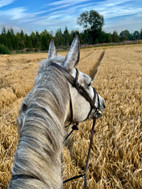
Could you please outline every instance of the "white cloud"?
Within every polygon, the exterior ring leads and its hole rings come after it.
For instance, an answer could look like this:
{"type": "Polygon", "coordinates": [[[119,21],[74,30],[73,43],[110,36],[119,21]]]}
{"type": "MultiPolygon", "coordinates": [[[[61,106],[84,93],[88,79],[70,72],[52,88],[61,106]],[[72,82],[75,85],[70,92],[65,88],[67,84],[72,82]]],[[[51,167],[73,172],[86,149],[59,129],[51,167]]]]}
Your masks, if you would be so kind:
{"type": "Polygon", "coordinates": [[[6,10],[6,11],[4,10],[0,11],[0,22],[7,20],[12,21],[28,22],[34,20],[32,19],[37,19],[38,15],[39,15],[45,12],[46,11],[42,11],[33,13],[29,13],[27,9],[23,7],[17,7],[19,8],[14,8],[6,10]]]}
{"type": "Polygon", "coordinates": [[[140,31],[140,30],[142,27],[139,26],[142,26],[142,17],[138,19],[128,19],[128,18],[115,22],[115,21],[108,23],[106,23],[108,24],[104,26],[104,31],[109,32],[117,31],[119,33],[123,30],[127,29],[128,30],[132,33],[136,30],[140,31]]]}
{"type": "Polygon", "coordinates": [[[0,7],[3,7],[10,4],[14,2],[16,0],[0,0],[0,7]]]}
{"type": "Polygon", "coordinates": [[[101,4],[103,4],[103,6],[110,7],[114,7],[118,5],[120,5],[126,3],[131,2],[131,0],[119,0],[111,2],[113,1],[111,0],[107,0],[103,2],[98,3],[101,4]]]}
{"type": "Polygon", "coordinates": [[[62,0],[60,1],[59,1],[48,4],[48,6],[54,7],[55,8],[51,8],[50,11],[54,11],[59,10],[66,8],[68,9],[69,8],[72,6],[78,6],[76,7],[81,6],[76,4],[87,2],[91,1],[89,0],[70,0],[72,1],[68,0],[62,0]]]}
{"type": "Polygon", "coordinates": [[[11,20],[18,20],[24,18],[26,15],[25,11],[27,10],[21,7],[20,8],[16,8],[10,9],[7,13],[6,11],[6,15],[9,15],[11,20]]]}
{"type": "Polygon", "coordinates": [[[59,5],[59,6],[67,4],[65,5],[74,5],[80,3],[87,2],[91,0],[70,0],[72,1],[68,0],[59,0],[61,1],[56,1],[52,3],[47,4],[50,6],[55,6],[59,5]]]}
{"type": "MultiPolygon", "coordinates": [[[[105,24],[104,29],[110,31],[112,27],[112,32],[118,25],[118,28],[124,28],[126,27],[135,21],[137,25],[141,23],[137,20],[142,20],[141,11],[142,13],[142,2],[138,0],[135,1],[129,0],[117,0],[115,1],[111,0],[107,0],[99,2],[100,1],[80,0],[61,0],[57,1],[48,4],[48,10],[46,6],[45,6],[43,11],[33,12],[29,11],[28,7],[19,7],[11,9],[4,11],[0,11],[0,24],[5,24],[6,23],[13,26],[18,28],[21,27],[31,31],[36,30],[41,31],[44,29],[55,31],[59,28],[64,29],[66,25],[70,30],[75,29],[79,29],[83,28],[77,25],[77,17],[83,12],[87,10],[92,10],[92,9],[97,11],[104,16],[105,20],[105,24]],[[137,7],[133,6],[133,4],[137,4],[138,1],[141,6],[137,7]],[[132,15],[136,15],[135,17],[132,15]]],[[[10,2],[10,0],[6,0],[5,2],[10,2]]],[[[0,4],[5,0],[1,0],[0,3],[0,4]]]]}

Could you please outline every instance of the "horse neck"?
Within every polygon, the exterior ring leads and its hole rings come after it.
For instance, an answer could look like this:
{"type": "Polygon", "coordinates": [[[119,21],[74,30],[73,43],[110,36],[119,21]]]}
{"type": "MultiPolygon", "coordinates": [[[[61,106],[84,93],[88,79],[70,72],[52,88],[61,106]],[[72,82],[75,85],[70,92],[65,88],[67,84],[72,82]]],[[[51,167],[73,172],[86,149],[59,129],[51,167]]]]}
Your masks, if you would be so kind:
{"type": "Polygon", "coordinates": [[[69,105],[69,97],[70,99],[69,92],[69,86],[66,79],[65,78],[60,71],[53,67],[46,67],[48,68],[44,68],[37,78],[35,82],[34,94],[36,98],[36,101],[40,103],[44,103],[45,106],[53,110],[51,111],[54,112],[54,116],[57,116],[64,125],[64,123],[67,117],[69,105]],[[42,95],[42,100],[41,98],[42,95]]]}
{"type": "Polygon", "coordinates": [[[47,187],[52,188],[61,188],[62,184],[61,173],[61,156],[64,132],[64,128],[63,128],[67,113],[66,112],[68,107],[69,97],[68,91],[65,94],[65,90],[68,90],[68,86],[66,81],[64,77],[59,72],[52,69],[48,69],[47,72],[40,73],[35,82],[35,86],[31,94],[32,94],[30,99],[26,99],[28,104],[28,108],[20,134],[20,137],[15,158],[12,174],[16,175],[19,174],[23,174],[32,176],[39,179],[26,179],[26,183],[23,179],[18,179],[15,181],[11,181],[10,188],[15,188],[23,182],[21,188],[28,188],[33,185],[36,188],[43,188],[47,187]]]}

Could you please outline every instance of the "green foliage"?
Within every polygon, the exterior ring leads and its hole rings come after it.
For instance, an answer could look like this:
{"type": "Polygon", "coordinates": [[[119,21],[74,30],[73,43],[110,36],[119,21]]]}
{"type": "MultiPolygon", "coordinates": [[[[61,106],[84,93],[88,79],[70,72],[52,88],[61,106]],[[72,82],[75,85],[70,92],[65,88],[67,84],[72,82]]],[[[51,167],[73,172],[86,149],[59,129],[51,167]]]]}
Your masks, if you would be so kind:
{"type": "Polygon", "coordinates": [[[92,32],[93,31],[98,31],[96,30],[102,31],[102,28],[104,24],[104,19],[102,15],[101,15],[97,12],[93,10],[90,11],[89,19],[89,23],[91,27],[92,32]]]}
{"type": "Polygon", "coordinates": [[[141,39],[140,38],[140,34],[139,31],[135,31],[133,34],[134,38],[137,40],[141,39]]]}
{"type": "Polygon", "coordinates": [[[142,30],[141,28],[140,35],[140,39],[142,39],[142,30]]]}
{"type": "Polygon", "coordinates": [[[9,50],[5,45],[1,44],[0,45],[0,54],[10,54],[10,51],[9,50]]]}
{"type": "Polygon", "coordinates": [[[84,12],[80,15],[81,16],[77,18],[77,22],[79,25],[83,25],[84,28],[88,28],[89,20],[89,13],[90,12],[86,11],[84,12]]]}
{"type": "Polygon", "coordinates": [[[55,38],[55,42],[56,46],[62,46],[63,44],[63,35],[61,29],[59,29],[56,31],[55,38]]]}
{"type": "Polygon", "coordinates": [[[129,41],[138,40],[142,39],[142,28],[140,32],[138,31],[133,32],[135,33],[131,33],[127,30],[122,31],[119,35],[115,30],[112,34],[102,31],[102,27],[104,23],[103,17],[97,13],[98,12],[91,10],[93,11],[88,12],[88,11],[82,13],[78,19],[78,23],[84,27],[85,29],[81,32],[73,30],[70,33],[67,27],[66,26],[63,32],[60,28],[56,32],[54,37],[52,33],[53,32],[49,32],[46,30],[40,33],[36,32],[33,32],[29,35],[25,33],[23,31],[15,33],[12,28],[8,29],[7,30],[4,26],[0,35],[0,42],[3,46],[0,47],[1,48],[0,53],[9,53],[9,49],[10,51],[21,52],[25,52],[34,51],[38,52],[42,50],[48,50],[49,43],[53,38],[58,49],[59,48],[66,49],[71,43],[73,39],[76,34],[79,36],[81,44],[86,44],[91,45],[89,44],[104,43],[109,43],[114,42],[116,43],[128,40],[129,41]]]}
{"type": "Polygon", "coordinates": [[[86,11],[81,14],[80,17],[77,18],[77,22],[79,25],[83,25],[83,27],[89,29],[93,31],[100,30],[101,32],[102,28],[103,24],[104,26],[104,20],[103,16],[98,13],[97,11],[93,10],[89,11],[91,12],[86,11]]]}
{"type": "Polygon", "coordinates": [[[69,39],[70,37],[69,32],[67,28],[68,27],[65,27],[64,34],[64,43],[67,47],[69,44],[69,39]]]}
{"type": "Polygon", "coordinates": [[[115,30],[112,35],[112,41],[115,42],[119,42],[119,36],[117,32],[115,30]]]}
{"type": "Polygon", "coordinates": [[[79,25],[83,25],[83,26],[86,30],[85,29],[84,33],[87,38],[87,40],[89,43],[90,44],[98,43],[100,41],[101,37],[102,28],[104,24],[104,20],[103,16],[98,13],[97,11],[93,10],[89,11],[91,12],[86,11],[81,14],[80,17],[77,18],[77,22],[79,25]]]}
{"type": "Polygon", "coordinates": [[[120,36],[120,41],[123,41],[130,40],[130,32],[127,30],[125,30],[121,32],[119,36],[120,36]]]}
{"type": "Polygon", "coordinates": [[[49,46],[49,44],[51,40],[53,37],[51,33],[46,30],[44,30],[40,35],[41,49],[42,50],[47,50],[49,46]]]}

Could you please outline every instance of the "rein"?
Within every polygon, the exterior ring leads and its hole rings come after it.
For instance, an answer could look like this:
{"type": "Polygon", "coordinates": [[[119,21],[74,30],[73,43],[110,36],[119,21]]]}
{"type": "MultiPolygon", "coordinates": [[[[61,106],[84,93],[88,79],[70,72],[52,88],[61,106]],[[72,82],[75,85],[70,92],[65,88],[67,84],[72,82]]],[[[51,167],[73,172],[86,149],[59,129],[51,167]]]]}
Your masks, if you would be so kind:
{"type": "MultiPolygon", "coordinates": [[[[78,82],[78,71],[76,68],[76,77],[74,78],[69,72],[59,65],[53,62],[49,65],[58,69],[65,77],[70,83],[72,86],[76,88],[80,95],[81,94],[90,104],[91,108],[86,119],[84,121],[88,119],[93,109],[95,110],[95,115],[93,119],[93,122],[91,132],[90,143],[89,145],[87,158],[85,167],[84,174],[81,174],[68,179],[64,181],[63,180],[63,185],[64,184],[75,179],[82,177],[84,177],[84,189],[87,189],[87,176],[86,178],[87,171],[89,160],[91,150],[93,142],[94,130],[95,125],[96,121],[96,115],[97,111],[99,113],[100,104],[99,97],[97,93],[95,88],[93,88],[94,92],[94,94],[93,101],[90,96],[83,86],[81,86],[78,82]],[[96,100],[96,96],[98,99],[98,109],[94,104],[96,100]]],[[[64,142],[67,140],[74,130],[78,130],[78,126],[77,128],[78,123],[75,123],[75,125],[73,125],[71,132],[65,137],[64,142]]],[[[71,115],[71,120],[69,125],[68,125],[64,127],[68,127],[73,121],[73,115],[72,102],[71,97],[70,95],[70,99],[71,115]]]]}
{"type": "MultiPolygon", "coordinates": [[[[87,171],[90,155],[90,154],[93,142],[94,130],[95,125],[96,121],[96,118],[94,118],[93,121],[91,132],[90,142],[89,145],[87,157],[86,163],[85,167],[84,174],[81,174],[70,178],[64,181],[63,180],[63,184],[64,184],[75,179],[82,177],[84,177],[84,189],[87,189],[87,171]]],[[[72,128],[72,130],[69,134],[65,139],[64,141],[68,139],[67,138],[71,135],[74,130],[77,130],[72,128]]],[[[75,126],[74,124],[73,128],[75,126]]],[[[77,129],[78,131],[78,128],[77,129]]]]}

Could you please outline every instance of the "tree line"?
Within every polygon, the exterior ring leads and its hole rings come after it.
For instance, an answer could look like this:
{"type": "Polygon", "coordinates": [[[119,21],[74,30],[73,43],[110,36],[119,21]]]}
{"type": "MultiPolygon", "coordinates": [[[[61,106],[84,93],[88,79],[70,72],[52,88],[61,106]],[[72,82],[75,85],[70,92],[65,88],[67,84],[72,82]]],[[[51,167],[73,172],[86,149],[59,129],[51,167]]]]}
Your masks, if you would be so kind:
{"type": "Polygon", "coordinates": [[[12,28],[8,29],[6,29],[3,25],[2,31],[0,35],[0,44],[6,46],[10,51],[21,50],[25,49],[25,51],[42,51],[47,50],[51,39],[54,39],[55,43],[57,47],[62,49],[68,47],[71,43],[73,39],[76,34],[79,36],[81,44],[87,44],[106,43],[115,42],[115,43],[124,41],[128,40],[132,41],[134,40],[138,40],[142,39],[142,28],[141,31],[136,31],[133,33],[131,33],[127,30],[122,31],[119,35],[115,30],[113,33],[109,33],[105,32],[102,30],[104,23],[104,19],[102,15],[101,15],[97,12],[93,10],[89,11],[91,12],[86,11],[81,14],[77,19],[77,23],[82,26],[84,27],[83,32],[72,30],[70,33],[67,27],[66,26],[63,32],[60,28],[56,32],[54,36],[52,32],[47,31],[46,29],[40,33],[38,31],[34,32],[33,31],[30,35],[26,34],[22,29],[20,32],[15,33],[13,29],[12,28]]]}

